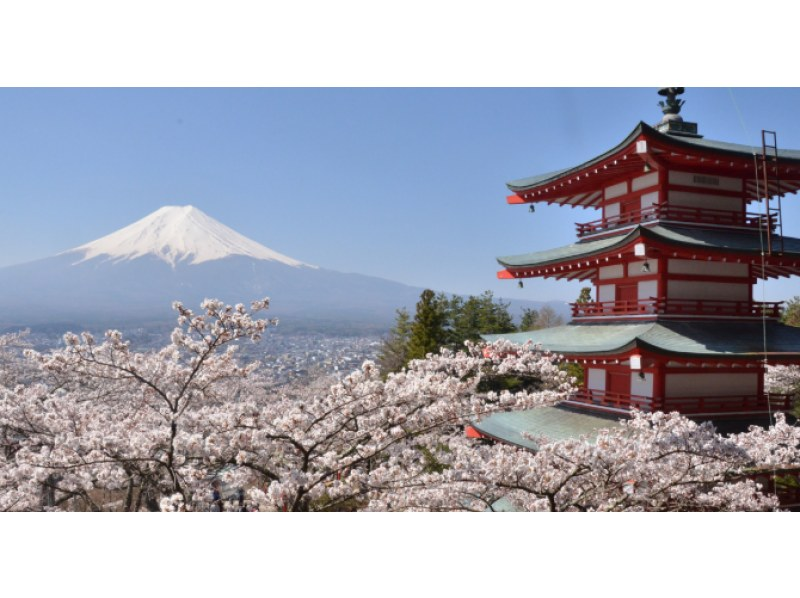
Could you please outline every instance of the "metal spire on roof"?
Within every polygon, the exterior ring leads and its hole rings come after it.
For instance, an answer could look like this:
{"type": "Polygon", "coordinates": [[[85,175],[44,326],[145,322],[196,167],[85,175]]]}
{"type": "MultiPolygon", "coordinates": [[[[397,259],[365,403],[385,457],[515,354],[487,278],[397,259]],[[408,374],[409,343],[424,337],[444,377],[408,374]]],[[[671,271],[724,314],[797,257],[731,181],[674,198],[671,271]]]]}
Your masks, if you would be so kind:
{"type": "Polygon", "coordinates": [[[697,123],[685,122],[679,114],[682,107],[685,101],[676,97],[683,94],[685,90],[683,87],[664,87],[659,89],[658,93],[667,99],[664,101],[659,101],[658,105],[661,107],[663,115],[662,120],[654,127],[660,132],[678,136],[701,137],[697,133],[697,123]]]}
{"type": "MultiPolygon", "coordinates": [[[[659,104],[665,116],[661,121],[664,122],[669,119],[669,115],[678,115],[682,106],[686,102],[681,99],[676,99],[678,95],[684,94],[685,89],[682,87],[665,87],[658,90],[659,95],[667,97],[666,101],[660,101],[659,104]]],[[[678,119],[683,120],[679,116],[678,119]]]]}

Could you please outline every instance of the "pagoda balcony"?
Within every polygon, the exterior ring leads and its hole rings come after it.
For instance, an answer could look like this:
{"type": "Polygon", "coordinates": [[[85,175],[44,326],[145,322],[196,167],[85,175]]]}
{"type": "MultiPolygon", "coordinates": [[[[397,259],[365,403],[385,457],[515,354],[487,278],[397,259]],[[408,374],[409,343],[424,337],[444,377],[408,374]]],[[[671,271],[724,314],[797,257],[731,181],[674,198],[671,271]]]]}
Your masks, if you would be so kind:
{"type": "Polygon", "coordinates": [[[636,409],[645,412],[650,412],[660,410],[654,404],[654,399],[648,397],[588,389],[579,389],[566,400],[567,403],[579,404],[592,407],[599,410],[629,411],[636,409]]]}
{"type": "Polygon", "coordinates": [[[595,302],[571,303],[572,318],[576,319],[615,316],[667,315],[686,316],[762,318],[777,319],[781,316],[783,302],[732,301],[655,298],[648,299],[595,302]]]}
{"type": "Polygon", "coordinates": [[[584,388],[571,395],[565,402],[604,411],[630,411],[634,409],[645,412],[662,411],[677,411],[684,415],[717,414],[733,415],[743,413],[754,413],[774,411],[790,411],[793,407],[795,395],[785,394],[772,394],[744,395],[653,398],[584,388]]]}
{"type": "Polygon", "coordinates": [[[777,223],[777,214],[772,214],[746,213],[711,209],[660,204],[655,204],[645,208],[586,223],[576,223],[577,236],[580,237],[603,232],[630,225],[662,220],[674,221],[692,224],[700,224],[741,227],[751,229],[765,229],[768,224],[770,230],[775,230],[777,223]]]}

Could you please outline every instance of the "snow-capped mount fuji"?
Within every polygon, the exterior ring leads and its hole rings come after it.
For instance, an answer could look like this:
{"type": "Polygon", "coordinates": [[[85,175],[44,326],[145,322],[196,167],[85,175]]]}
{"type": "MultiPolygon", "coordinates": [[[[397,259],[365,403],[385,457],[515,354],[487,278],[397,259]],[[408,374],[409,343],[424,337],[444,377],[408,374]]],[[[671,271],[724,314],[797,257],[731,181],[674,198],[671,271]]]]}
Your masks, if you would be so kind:
{"type": "MultiPolygon", "coordinates": [[[[54,332],[109,328],[129,329],[149,324],[158,329],[175,321],[171,303],[177,299],[195,310],[204,298],[215,297],[229,303],[245,303],[265,297],[271,297],[270,316],[281,318],[281,330],[288,332],[299,330],[353,334],[388,331],[398,308],[405,307],[413,311],[422,289],[375,277],[338,272],[311,265],[282,254],[244,236],[192,206],[166,206],[109,235],[45,259],[0,269],[0,331],[29,326],[54,332]]],[[[540,302],[514,302],[511,307],[542,307],[540,302]]]]}
{"type": "Polygon", "coordinates": [[[193,265],[238,255],[260,260],[275,261],[292,267],[314,267],[274,251],[236,232],[193,206],[165,206],[134,223],[106,236],[68,251],[63,254],[82,254],[81,262],[100,257],[116,262],[127,261],[147,256],[154,256],[173,266],[179,263],[193,265]]]}
{"type": "Polygon", "coordinates": [[[195,309],[204,298],[213,297],[232,303],[246,303],[267,296],[271,298],[271,315],[282,319],[284,328],[334,328],[340,331],[386,330],[399,306],[413,307],[422,289],[370,276],[342,273],[310,265],[280,253],[242,235],[192,206],[166,206],[109,235],[45,259],[0,269],[0,328],[62,323],[69,328],[111,326],[121,328],[148,322],[175,321],[171,302],[178,300],[195,309]]]}

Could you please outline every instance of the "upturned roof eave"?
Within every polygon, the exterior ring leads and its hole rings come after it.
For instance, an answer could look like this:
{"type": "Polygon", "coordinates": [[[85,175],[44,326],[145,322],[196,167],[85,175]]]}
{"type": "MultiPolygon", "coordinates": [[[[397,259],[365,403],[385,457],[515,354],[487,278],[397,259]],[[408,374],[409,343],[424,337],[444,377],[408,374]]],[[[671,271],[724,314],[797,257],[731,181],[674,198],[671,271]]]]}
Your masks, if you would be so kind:
{"type": "MultiPolygon", "coordinates": [[[[533,253],[496,257],[498,264],[507,269],[516,269],[557,265],[583,259],[602,257],[606,254],[617,252],[640,238],[644,238],[671,247],[682,247],[717,253],[760,255],[762,250],[760,245],[754,244],[757,237],[753,237],[754,241],[753,247],[737,247],[711,242],[703,243],[676,239],[675,235],[684,234],[689,229],[685,227],[673,227],[658,224],[654,226],[637,226],[628,232],[600,240],[574,244],[548,251],[533,253]],[[563,252],[551,258],[536,259],[537,255],[547,256],[550,252],[563,252]],[[586,251],[580,251],[581,246],[585,246],[586,251]],[[606,243],[615,239],[616,242],[606,243]]],[[[800,239],[789,237],[783,237],[784,246],[781,253],[788,257],[800,258],[800,239]]],[[[774,250],[778,252],[779,240],[773,240],[774,250]]],[[[704,232],[699,227],[696,232],[704,232]]]]}
{"type": "Polygon", "coordinates": [[[795,363],[800,359],[800,329],[775,322],[768,322],[766,328],[767,337],[766,348],[762,344],[762,322],[704,322],[671,320],[646,323],[580,323],[522,333],[483,335],[484,340],[491,342],[502,338],[518,344],[531,342],[545,350],[571,358],[605,357],[625,355],[634,349],[653,354],[686,359],[751,360],[765,357],[772,362],[784,362],[795,363]]]}
{"type": "Polygon", "coordinates": [[[586,245],[587,251],[579,252],[558,257],[536,261],[527,261],[523,263],[511,263],[515,261],[521,262],[529,256],[534,256],[536,253],[522,254],[515,256],[501,256],[496,258],[497,263],[506,268],[523,268],[535,266],[547,266],[577,259],[592,257],[623,247],[640,236],[642,227],[638,226],[627,233],[603,239],[607,240],[619,238],[617,242],[607,245],[601,242],[591,241],[584,243],[577,243],[551,251],[566,250],[573,247],[578,248],[582,245],[586,245]]]}
{"type": "MultiPolygon", "coordinates": [[[[617,145],[603,153],[577,166],[511,181],[506,184],[509,190],[516,192],[526,192],[559,183],[564,179],[579,175],[630,147],[642,135],[650,139],[664,144],[675,149],[690,150],[694,152],[704,152],[722,156],[741,158],[761,157],[763,152],[760,147],[736,144],[701,138],[684,137],[661,132],[641,120],[629,135],[617,145]]],[[[800,150],[778,150],[778,163],[791,163],[800,165],[800,150]]]]}
{"type": "Polygon", "coordinates": [[[506,183],[508,189],[514,192],[524,191],[528,191],[557,182],[561,179],[577,174],[602,162],[628,147],[643,131],[645,127],[650,128],[644,122],[640,122],[628,136],[620,143],[613,148],[588,161],[577,166],[542,174],[515,180],[506,183]]]}
{"type": "Polygon", "coordinates": [[[606,324],[569,324],[558,327],[527,332],[490,335],[481,335],[488,342],[503,339],[518,344],[532,343],[540,346],[545,350],[569,357],[581,355],[610,356],[636,348],[638,339],[655,325],[655,323],[644,323],[606,324]]]}

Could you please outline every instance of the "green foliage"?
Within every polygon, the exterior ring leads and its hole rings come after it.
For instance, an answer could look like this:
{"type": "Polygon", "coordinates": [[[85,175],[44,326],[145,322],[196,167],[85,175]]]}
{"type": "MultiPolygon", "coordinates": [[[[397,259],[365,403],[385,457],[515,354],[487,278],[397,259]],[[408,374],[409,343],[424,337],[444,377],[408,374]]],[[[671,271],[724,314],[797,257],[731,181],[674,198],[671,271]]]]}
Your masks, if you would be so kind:
{"type": "Polygon", "coordinates": [[[776,487],[784,490],[800,488],[800,484],[796,475],[775,475],[773,479],[774,483],[776,487]]]}
{"type": "Polygon", "coordinates": [[[491,392],[502,392],[504,391],[517,392],[521,391],[530,386],[529,381],[527,381],[515,376],[491,376],[493,377],[484,378],[480,381],[477,387],[478,392],[484,393],[491,392]]]}
{"type": "Polygon", "coordinates": [[[378,358],[378,363],[383,373],[386,374],[399,371],[408,361],[408,347],[411,334],[411,319],[406,309],[399,309],[394,327],[390,331],[388,336],[383,341],[378,358]]]}
{"type": "Polygon", "coordinates": [[[797,327],[800,326],[800,296],[795,296],[787,301],[781,319],[784,324],[797,327]]]}
{"type": "Polygon", "coordinates": [[[576,301],[576,303],[582,304],[591,302],[592,298],[591,294],[592,290],[591,287],[582,287],[579,295],[576,301]]]}
{"type": "Polygon", "coordinates": [[[407,360],[418,359],[424,359],[427,354],[438,352],[441,347],[447,344],[448,336],[447,326],[448,320],[448,302],[443,295],[436,295],[431,289],[425,289],[421,295],[416,307],[416,313],[410,331],[407,354],[407,360]]]}
{"type": "Polygon", "coordinates": [[[574,363],[563,363],[560,367],[567,372],[569,376],[575,378],[575,385],[579,387],[583,387],[585,374],[584,373],[584,368],[578,364],[574,363]]]}
{"type": "Polygon", "coordinates": [[[448,346],[456,350],[462,347],[467,340],[474,341],[480,340],[482,334],[498,334],[517,331],[512,318],[508,311],[509,304],[501,301],[495,302],[492,291],[485,291],[481,296],[471,296],[465,300],[459,297],[453,297],[449,304],[450,335],[448,346]]]}
{"type": "Polygon", "coordinates": [[[520,332],[536,330],[539,317],[539,314],[537,310],[532,308],[523,308],[521,320],[519,327],[520,332]]]}
{"type": "MultiPolygon", "coordinates": [[[[786,302],[781,318],[781,322],[789,326],[800,327],[800,296],[794,296],[786,302]]],[[[795,401],[792,414],[795,418],[800,419],[800,401],[795,401]]]]}
{"type": "MultiPolygon", "coordinates": [[[[432,451],[428,448],[424,446],[417,446],[416,448],[420,451],[423,456],[424,464],[424,473],[435,473],[439,474],[445,471],[448,467],[448,466],[440,462],[432,451]]],[[[444,444],[440,444],[435,449],[445,452],[450,452],[449,448],[444,444]]]]}
{"type": "Polygon", "coordinates": [[[406,310],[398,310],[395,324],[382,345],[378,360],[384,373],[400,371],[411,359],[424,358],[426,354],[437,352],[442,346],[457,350],[462,349],[465,341],[478,341],[483,334],[499,334],[517,331],[508,309],[510,304],[495,299],[491,290],[479,295],[466,298],[455,296],[449,298],[442,294],[438,294],[426,289],[421,295],[412,321],[406,310]]]}
{"type": "Polygon", "coordinates": [[[344,500],[332,500],[329,494],[325,493],[318,499],[310,503],[309,511],[316,512],[357,512],[363,510],[366,506],[368,501],[362,498],[354,497],[344,500]]]}

